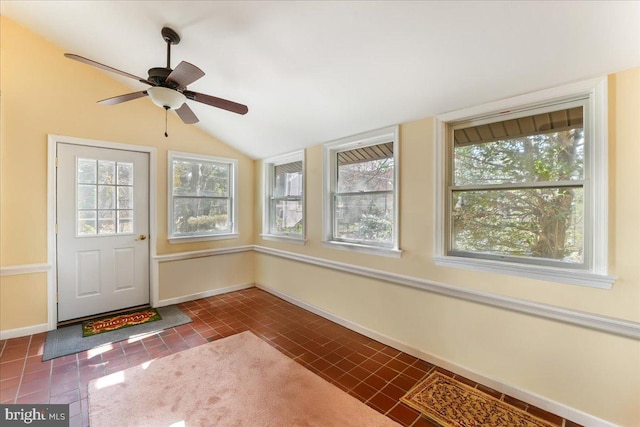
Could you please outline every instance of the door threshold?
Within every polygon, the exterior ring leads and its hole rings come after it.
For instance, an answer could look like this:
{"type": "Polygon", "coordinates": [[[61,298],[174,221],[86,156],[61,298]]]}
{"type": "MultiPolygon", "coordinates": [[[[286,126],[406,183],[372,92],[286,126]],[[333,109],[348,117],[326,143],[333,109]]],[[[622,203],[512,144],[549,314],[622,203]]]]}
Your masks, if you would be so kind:
{"type": "Polygon", "coordinates": [[[136,306],[130,307],[123,309],[111,311],[83,317],[62,321],[57,323],[57,328],[71,325],[80,323],[88,320],[92,320],[113,315],[139,310],[147,308],[151,308],[151,304],[143,304],[136,306]]]}

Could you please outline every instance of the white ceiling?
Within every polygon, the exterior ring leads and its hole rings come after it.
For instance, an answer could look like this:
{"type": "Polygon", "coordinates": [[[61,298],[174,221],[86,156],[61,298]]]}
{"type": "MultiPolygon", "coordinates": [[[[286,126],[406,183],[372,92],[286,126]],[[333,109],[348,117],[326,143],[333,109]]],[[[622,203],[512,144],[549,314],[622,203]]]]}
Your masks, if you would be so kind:
{"type": "MultiPolygon", "coordinates": [[[[148,68],[165,66],[166,47],[159,30],[168,25],[180,34],[182,41],[172,48],[172,66],[185,59],[206,71],[206,76],[190,85],[189,89],[249,105],[249,114],[241,116],[194,102],[188,103],[201,121],[196,126],[254,158],[264,158],[384,126],[406,122],[473,105],[625,69],[640,65],[640,1],[554,1],[469,2],[333,1],[254,1],[1,1],[0,12],[46,38],[65,50],[145,78],[148,68]]],[[[131,86],[132,91],[144,90],[146,85],[110,74],[131,86]]],[[[131,102],[152,102],[148,99],[131,102]]]]}

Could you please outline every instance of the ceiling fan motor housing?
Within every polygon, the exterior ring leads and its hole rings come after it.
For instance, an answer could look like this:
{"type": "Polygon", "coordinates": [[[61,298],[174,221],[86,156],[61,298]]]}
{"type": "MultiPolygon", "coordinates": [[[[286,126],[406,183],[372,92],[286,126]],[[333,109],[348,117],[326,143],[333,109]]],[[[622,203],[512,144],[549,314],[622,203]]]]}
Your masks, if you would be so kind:
{"type": "Polygon", "coordinates": [[[173,70],[171,68],[163,67],[155,67],[148,70],[148,80],[158,85],[173,88],[177,87],[177,84],[167,84],[166,79],[173,70]]]}

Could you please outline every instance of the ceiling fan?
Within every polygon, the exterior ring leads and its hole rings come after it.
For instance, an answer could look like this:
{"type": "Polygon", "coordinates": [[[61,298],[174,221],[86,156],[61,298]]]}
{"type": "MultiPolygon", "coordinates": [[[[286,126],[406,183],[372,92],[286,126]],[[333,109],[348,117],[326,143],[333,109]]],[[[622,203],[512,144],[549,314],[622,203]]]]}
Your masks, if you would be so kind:
{"type": "Polygon", "coordinates": [[[99,104],[108,105],[113,105],[147,96],[157,105],[165,109],[165,111],[174,110],[185,124],[193,124],[200,121],[186,103],[187,99],[243,115],[248,112],[248,106],[209,95],[187,90],[187,86],[204,76],[204,72],[194,65],[184,61],[180,62],[175,69],[171,69],[170,63],[171,55],[171,46],[180,43],[180,37],[175,31],[165,26],[161,31],[162,36],[167,45],[167,60],[166,67],[155,67],[148,70],[148,79],[142,78],[75,54],[65,53],[65,57],[108,71],[128,77],[152,86],[145,90],[117,96],[98,101],[99,104]]]}

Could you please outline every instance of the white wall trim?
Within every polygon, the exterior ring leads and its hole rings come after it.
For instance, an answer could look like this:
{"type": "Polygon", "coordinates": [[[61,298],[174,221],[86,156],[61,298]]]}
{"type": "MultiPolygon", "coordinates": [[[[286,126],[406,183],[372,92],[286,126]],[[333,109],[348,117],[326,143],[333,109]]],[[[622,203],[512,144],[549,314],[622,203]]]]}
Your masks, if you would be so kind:
{"type": "Polygon", "coordinates": [[[419,278],[339,262],[261,246],[253,246],[256,252],[280,257],[349,273],[419,289],[455,298],[536,316],[626,337],[640,340],[640,323],[581,311],[572,309],[505,296],[483,291],[469,289],[419,278]]]}
{"type": "Polygon", "coordinates": [[[209,249],[196,251],[182,252],[170,254],[158,255],[152,257],[159,263],[173,261],[183,260],[206,257],[237,253],[250,251],[254,250],[252,245],[246,245],[244,246],[240,246],[227,248],[213,249],[209,249]]]}
{"type": "Polygon", "coordinates": [[[42,273],[48,273],[51,269],[51,265],[47,263],[41,263],[39,264],[35,264],[13,265],[0,267],[0,277],[4,276],[21,275],[25,274],[42,273]]]}
{"type": "Polygon", "coordinates": [[[583,425],[598,427],[615,427],[616,425],[612,423],[537,394],[500,381],[431,354],[416,349],[404,343],[333,314],[311,304],[307,303],[273,288],[256,283],[256,287],[276,296],[295,305],[368,337],[418,358],[455,373],[503,393],[560,416],[583,425]]]}
{"type": "Polygon", "coordinates": [[[19,328],[4,330],[0,331],[0,340],[4,340],[37,334],[49,331],[47,323],[43,323],[19,328]]]}
{"type": "Polygon", "coordinates": [[[244,284],[230,286],[197,293],[184,296],[166,299],[158,301],[158,304],[154,307],[160,307],[170,305],[177,304],[199,299],[218,295],[241,290],[251,288],[255,286],[254,283],[250,283],[244,284]]]}

